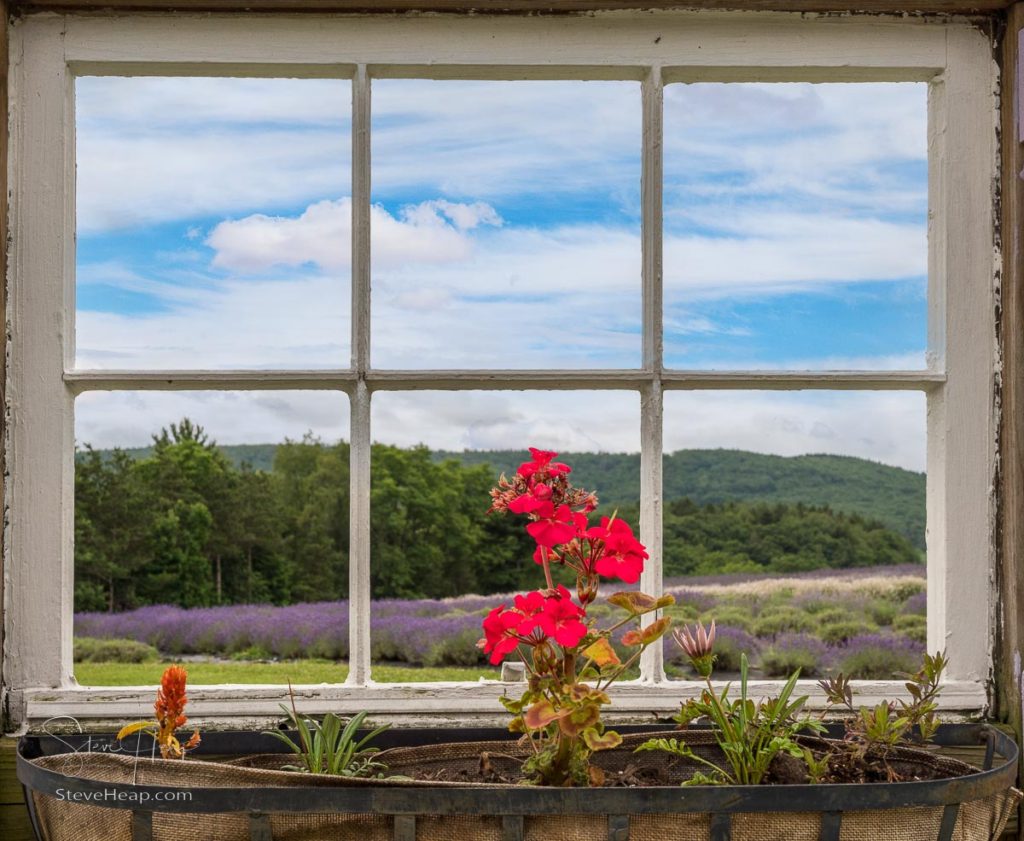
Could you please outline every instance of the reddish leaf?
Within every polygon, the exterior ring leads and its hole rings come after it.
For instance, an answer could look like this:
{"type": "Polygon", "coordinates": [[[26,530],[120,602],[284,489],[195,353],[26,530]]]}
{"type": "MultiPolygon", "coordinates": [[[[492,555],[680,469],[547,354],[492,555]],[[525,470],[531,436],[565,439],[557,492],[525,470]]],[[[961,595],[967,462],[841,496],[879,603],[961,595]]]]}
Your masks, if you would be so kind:
{"type": "Polygon", "coordinates": [[[542,700],[530,707],[526,712],[523,718],[526,726],[530,729],[539,729],[544,727],[567,713],[556,711],[550,702],[546,700],[542,700]]]}
{"type": "Polygon", "coordinates": [[[622,608],[634,615],[641,615],[675,604],[674,596],[667,594],[657,598],[637,591],[616,592],[606,600],[611,604],[622,608]]]}
{"type": "Polygon", "coordinates": [[[646,646],[658,639],[666,633],[671,624],[671,619],[668,617],[662,617],[657,620],[646,627],[638,630],[631,630],[625,633],[622,638],[622,643],[629,646],[641,645],[646,646]]]}

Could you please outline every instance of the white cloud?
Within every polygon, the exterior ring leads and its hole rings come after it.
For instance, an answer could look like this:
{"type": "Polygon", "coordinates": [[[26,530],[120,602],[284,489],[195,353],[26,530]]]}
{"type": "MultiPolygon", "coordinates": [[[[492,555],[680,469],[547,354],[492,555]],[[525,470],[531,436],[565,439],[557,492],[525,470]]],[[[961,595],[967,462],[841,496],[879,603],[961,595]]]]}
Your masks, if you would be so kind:
{"type": "MultiPolygon", "coordinates": [[[[923,394],[891,392],[838,392],[674,391],[666,393],[665,452],[686,448],[734,448],[787,456],[814,453],[852,455],[923,472],[925,461],[925,408],[923,394]]],[[[559,392],[377,392],[372,399],[373,440],[403,446],[425,444],[436,449],[520,449],[535,445],[562,451],[638,452],[639,448],[639,398],[635,392],[605,391],[559,392]]],[[[328,441],[348,437],[348,398],[336,392],[144,392],[86,393],[76,401],[76,440],[99,447],[148,445],[151,434],[186,415],[203,425],[212,438],[222,443],[273,443],[311,431],[328,441]]]]}
{"type": "Polygon", "coordinates": [[[847,84],[709,84],[671,85],[666,88],[665,137],[666,205],[688,207],[692,195],[739,209],[774,197],[791,206],[802,201],[815,203],[822,209],[888,214],[908,211],[923,216],[928,185],[916,176],[927,157],[927,85],[915,83],[847,84]],[[911,181],[899,168],[912,165],[911,181]]]}
{"type": "Polygon", "coordinates": [[[203,426],[210,438],[222,444],[255,443],[277,443],[288,437],[297,441],[309,430],[328,442],[349,437],[349,409],[347,395],[335,392],[272,391],[268,392],[150,392],[88,392],[77,398],[75,406],[75,434],[78,445],[90,444],[97,448],[149,446],[152,435],[186,417],[203,426]]]}
{"type": "Polygon", "coordinates": [[[170,308],[165,311],[143,314],[79,311],[76,318],[77,366],[84,368],[304,368],[347,367],[350,361],[349,278],[345,274],[297,277],[253,283],[229,279],[213,288],[148,283],[143,288],[148,291],[156,288],[170,308]]]}
{"type": "Polygon", "coordinates": [[[785,291],[824,285],[830,282],[907,279],[927,275],[926,229],[923,225],[901,224],[873,219],[853,219],[816,214],[748,212],[735,214],[727,226],[732,236],[671,235],[665,237],[664,254],[666,301],[671,304],[694,298],[721,297],[745,291],[760,293],[774,289],[785,291]]]}
{"type": "Polygon", "coordinates": [[[461,392],[422,391],[418,392],[376,392],[373,398],[372,419],[375,440],[407,447],[422,443],[436,449],[525,449],[530,446],[566,451],[639,452],[639,396],[634,392],[487,392],[483,391],[461,392]]]}
{"type": "MultiPolygon", "coordinates": [[[[640,238],[637,230],[580,224],[546,229],[505,225],[490,205],[428,200],[392,215],[379,205],[372,208],[374,361],[380,367],[631,367],[639,364],[640,284],[640,238]]],[[[276,366],[335,366],[347,349],[351,206],[348,198],[315,203],[298,215],[271,217],[258,214],[218,224],[207,238],[214,267],[227,274],[226,280],[182,269],[154,280],[117,264],[88,264],[80,269],[79,283],[103,283],[156,296],[170,311],[147,316],[82,313],[79,329],[79,364],[170,367],[272,364],[276,366]],[[246,276],[270,279],[246,282],[246,276]]],[[[906,278],[925,271],[906,242],[916,231],[881,222],[808,218],[792,214],[767,226],[773,235],[747,240],[668,237],[666,241],[666,303],[670,309],[666,327],[701,334],[747,335],[751,328],[678,313],[687,301],[796,290],[827,290],[830,284],[906,278]]]]}
{"type": "Polygon", "coordinates": [[[84,77],[76,84],[78,185],[77,192],[78,228],[84,234],[183,220],[307,204],[313,199],[350,192],[350,82],[343,80],[84,77]]]}
{"type": "Polygon", "coordinates": [[[828,453],[861,457],[918,471],[925,470],[926,426],[925,399],[922,393],[887,391],[803,391],[799,392],[747,391],[671,391],[665,394],[665,420],[664,447],[666,452],[687,448],[732,448],[788,456],[810,453],[828,453]]]}
{"type": "MultiPolygon", "coordinates": [[[[276,267],[295,267],[310,263],[330,271],[343,270],[351,264],[351,199],[344,198],[336,201],[324,201],[311,205],[298,217],[256,215],[218,223],[205,242],[216,251],[212,264],[218,268],[242,272],[260,272],[276,267]]],[[[396,218],[379,205],[371,208],[372,259],[377,266],[386,267],[414,263],[445,263],[465,259],[471,254],[472,244],[467,232],[481,225],[500,226],[503,220],[491,206],[480,202],[469,204],[435,200],[404,207],[396,218]]]]}

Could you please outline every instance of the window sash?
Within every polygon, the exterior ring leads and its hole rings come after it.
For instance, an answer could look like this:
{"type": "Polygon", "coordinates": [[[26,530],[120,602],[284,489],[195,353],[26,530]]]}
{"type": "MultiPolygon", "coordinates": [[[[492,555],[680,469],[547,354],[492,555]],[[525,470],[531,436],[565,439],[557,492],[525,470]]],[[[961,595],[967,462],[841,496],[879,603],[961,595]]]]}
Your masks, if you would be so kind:
{"type": "MultiPolygon", "coordinates": [[[[370,669],[370,404],[373,391],[430,389],[629,389],[641,395],[641,538],[652,554],[640,585],[648,592],[661,592],[661,487],[663,396],[665,389],[906,389],[926,392],[928,407],[928,648],[946,648],[950,661],[944,705],[951,709],[980,709],[985,704],[991,642],[995,441],[995,293],[997,273],[992,185],[996,176],[997,72],[986,36],[969,23],[869,18],[807,20],[790,14],[665,12],[653,14],[611,13],[578,18],[241,18],[37,16],[20,20],[12,30],[12,207],[9,525],[6,679],[33,719],[67,709],[114,715],[127,690],[81,690],[72,679],[74,399],[82,391],[102,389],[324,389],[345,391],[351,399],[350,670],[347,686],[305,689],[309,699],[401,715],[491,713],[501,686],[373,686],[370,669]],[[88,371],[74,368],[74,76],[83,74],[296,76],[350,78],[353,82],[352,366],[328,371],[88,371]],[[608,371],[404,371],[373,369],[370,356],[370,116],[372,79],[394,77],[544,79],[612,78],[640,80],[642,101],[642,368],[608,371]],[[927,81],[929,85],[929,368],[919,371],[697,371],[664,369],[662,354],[662,95],[664,83],[698,81],[927,81]]],[[[672,708],[688,683],[665,680],[660,646],[644,653],[640,682],[618,688],[624,713],[672,708]]],[[[274,713],[281,689],[197,689],[191,694],[198,713],[224,714],[222,702],[231,699],[239,714],[274,713]]],[[[898,692],[899,682],[864,682],[868,695],[898,692]]]]}

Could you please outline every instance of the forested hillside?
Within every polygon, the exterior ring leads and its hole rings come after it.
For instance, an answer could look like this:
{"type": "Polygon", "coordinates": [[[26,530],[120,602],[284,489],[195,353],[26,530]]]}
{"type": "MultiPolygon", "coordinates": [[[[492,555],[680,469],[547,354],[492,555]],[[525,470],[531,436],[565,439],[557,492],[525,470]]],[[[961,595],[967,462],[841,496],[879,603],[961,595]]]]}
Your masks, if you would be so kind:
{"type": "MultiPolygon", "coordinates": [[[[736,501],[804,503],[880,520],[923,550],[925,533],[925,475],[858,458],[833,455],[807,455],[785,457],[735,450],[681,450],[665,456],[663,468],[663,497],[668,501],[686,498],[699,505],[736,501]]],[[[573,465],[575,482],[584,487],[598,486],[602,501],[614,504],[636,501],[639,494],[639,454],[563,453],[560,457],[573,465]]],[[[521,461],[521,454],[511,451],[469,451],[465,452],[434,452],[435,459],[455,458],[466,464],[490,464],[495,474],[513,471],[521,461]]]]}
{"type": "MultiPolygon", "coordinates": [[[[170,603],[189,606],[258,602],[282,604],[346,597],[348,580],[349,452],[347,442],[327,444],[312,438],[274,446],[271,469],[257,469],[228,457],[240,448],[220,448],[198,427],[185,420],[160,433],[145,452],[80,450],[76,470],[76,609],[117,610],[148,604],[170,603]]],[[[402,449],[375,444],[371,493],[372,596],[417,598],[510,591],[530,581],[532,545],[516,518],[485,516],[495,468],[452,458],[442,460],[425,448],[402,449]]],[[[921,555],[908,540],[874,519],[801,502],[705,502],[684,498],[665,504],[664,564],[668,575],[787,571],[915,563],[921,555]]],[[[567,455],[581,485],[595,486],[610,504],[626,484],[620,473],[630,465],[629,456],[567,455]],[[609,458],[607,476],[598,466],[609,458]]],[[[622,494],[618,513],[637,526],[637,505],[622,494]]],[[[246,448],[257,455],[269,448],[246,448]]],[[[617,506],[603,503],[601,514],[617,506]]]]}
{"type": "MultiPolygon", "coordinates": [[[[700,505],[733,501],[804,503],[879,520],[909,539],[919,550],[924,550],[925,522],[925,475],[858,458],[833,455],[774,456],[744,451],[719,449],[715,450],[681,450],[666,456],[663,469],[664,497],[667,501],[686,498],[700,505]]],[[[639,456],[635,454],[607,453],[566,453],[562,456],[574,465],[574,478],[583,487],[598,487],[603,503],[614,505],[637,502],[639,493],[639,456]]],[[[513,472],[522,459],[522,454],[512,451],[433,451],[433,460],[455,459],[466,465],[491,465],[491,475],[513,472]]],[[[277,444],[229,445],[220,449],[237,467],[247,464],[255,470],[272,470],[277,444]]],[[[152,447],[126,450],[131,456],[140,458],[152,455],[152,447]]]]}

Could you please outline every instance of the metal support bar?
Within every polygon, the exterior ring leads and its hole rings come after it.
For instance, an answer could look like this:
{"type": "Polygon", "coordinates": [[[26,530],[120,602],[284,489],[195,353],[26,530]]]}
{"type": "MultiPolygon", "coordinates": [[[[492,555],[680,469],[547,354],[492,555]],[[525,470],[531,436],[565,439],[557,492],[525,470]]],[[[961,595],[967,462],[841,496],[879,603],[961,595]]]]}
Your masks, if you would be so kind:
{"type": "Polygon", "coordinates": [[[937,841],[952,841],[954,831],[956,826],[960,805],[959,803],[952,803],[945,806],[943,812],[939,831],[937,841]]]}
{"type": "Polygon", "coordinates": [[[842,811],[821,812],[821,824],[820,828],[819,841],[839,841],[842,822],[842,811]]]}
{"type": "Polygon", "coordinates": [[[524,841],[525,831],[525,820],[523,815],[504,815],[502,823],[502,841],[524,841]]]}
{"type": "Polygon", "coordinates": [[[416,841],[416,815],[395,815],[393,821],[393,841],[416,841]]]}
{"type": "Polygon", "coordinates": [[[153,813],[150,811],[133,811],[132,816],[131,825],[132,841],[152,841],[153,837],[153,813]]]}
{"type": "Polygon", "coordinates": [[[711,815],[710,828],[710,841],[731,841],[731,813],[714,813],[711,815]]]}
{"type": "Polygon", "coordinates": [[[250,841],[272,841],[272,832],[269,815],[255,812],[250,814],[249,829],[250,841]]]}
{"type": "Polygon", "coordinates": [[[608,833],[609,841],[628,841],[630,832],[629,827],[630,820],[628,815],[608,815],[608,833]]]}
{"type": "Polygon", "coordinates": [[[984,731],[986,743],[986,750],[983,762],[982,769],[985,771],[991,770],[994,759],[995,749],[995,739],[993,731],[991,727],[986,727],[984,731]]]}

